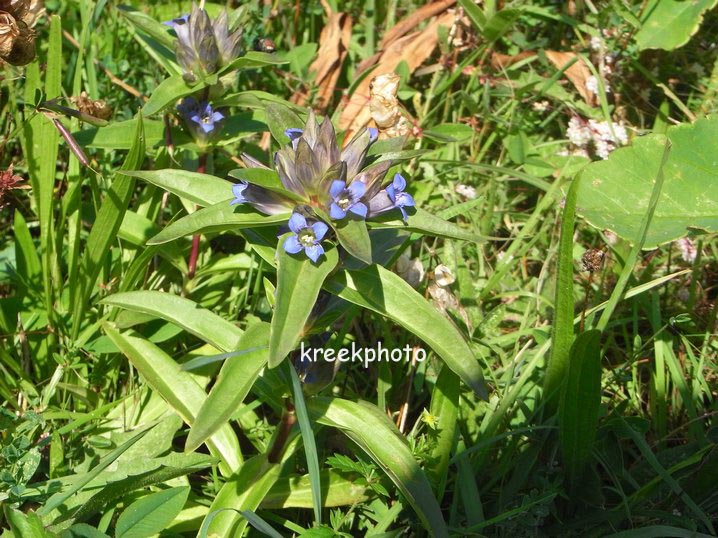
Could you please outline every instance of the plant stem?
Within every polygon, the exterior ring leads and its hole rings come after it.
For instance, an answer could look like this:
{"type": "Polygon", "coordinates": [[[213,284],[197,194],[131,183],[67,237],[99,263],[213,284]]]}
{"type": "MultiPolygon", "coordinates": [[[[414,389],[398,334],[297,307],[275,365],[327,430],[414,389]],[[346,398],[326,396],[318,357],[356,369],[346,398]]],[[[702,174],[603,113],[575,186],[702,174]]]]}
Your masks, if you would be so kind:
{"type": "MultiPolygon", "coordinates": [[[[192,245],[188,263],[188,271],[187,275],[188,279],[192,279],[196,273],[197,261],[199,253],[200,241],[200,234],[194,234],[192,240],[192,245]]],[[[197,169],[197,173],[205,173],[207,161],[207,153],[200,154],[197,169]]]]}

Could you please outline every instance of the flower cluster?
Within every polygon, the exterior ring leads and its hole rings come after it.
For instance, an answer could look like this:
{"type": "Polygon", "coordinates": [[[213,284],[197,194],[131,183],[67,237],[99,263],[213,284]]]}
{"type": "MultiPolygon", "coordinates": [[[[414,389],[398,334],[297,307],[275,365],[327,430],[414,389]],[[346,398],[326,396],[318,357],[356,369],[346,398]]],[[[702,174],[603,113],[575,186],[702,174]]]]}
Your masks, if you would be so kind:
{"type": "MultiPolygon", "coordinates": [[[[384,185],[384,178],[391,165],[391,161],[380,161],[364,167],[368,149],[376,139],[376,129],[366,129],[358,133],[340,152],[332,122],[326,117],[320,124],[311,113],[304,129],[287,129],[285,133],[289,144],[275,153],[274,165],[285,194],[243,181],[233,186],[233,204],[249,203],[261,212],[271,215],[293,212],[288,225],[292,233],[283,244],[284,251],[293,254],[303,252],[315,263],[324,252],[321,242],[327,235],[329,224],[346,219],[364,220],[395,209],[400,210],[405,222],[408,218],[407,209],[414,206],[414,199],[406,191],[406,180],[398,173],[388,185],[384,185]]],[[[246,154],[241,157],[248,168],[268,168],[246,154]]]]}
{"type": "Polygon", "coordinates": [[[567,136],[572,144],[578,148],[578,150],[588,156],[588,150],[592,149],[599,158],[607,159],[609,154],[619,146],[627,144],[628,138],[626,130],[623,125],[616,123],[600,122],[593,120],[584,120],[578,116],[574,116],[570,119],[567,131],[567,136]]]}
{"type": "Polygon", "coordinates": [[[183,70],[183,78],[190,84],[215,73],[221,68],[228,65],[241,54],[242,29],[229,30],[227,12],[223,11],[213,22],[205,10],[194,5],[190,13],[164,23],[172,28],[177,36],[175,47],[177,61],[183,70]]]}

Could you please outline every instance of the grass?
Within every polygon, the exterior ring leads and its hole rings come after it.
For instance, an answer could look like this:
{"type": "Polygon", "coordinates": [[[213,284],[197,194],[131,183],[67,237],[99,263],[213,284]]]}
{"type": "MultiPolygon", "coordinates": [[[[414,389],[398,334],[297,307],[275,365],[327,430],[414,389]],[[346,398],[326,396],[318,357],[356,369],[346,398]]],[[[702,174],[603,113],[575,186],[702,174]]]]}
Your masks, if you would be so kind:
{"type": "MultiPolygon", "coordinates": [[[[391,237],[425,272],[416,290],[444,314],[477,357],[489,390],[487,400],[479,399],[440,358],[448,346],[440,343],[425,362],[341,366],[337,372],[316,371],[317,383],[288,366],[261,369],[258,359],[276,308],[275,288],[294,284],[274,268],[275,234],[268,228],[213,228],[200,235],[196,275],[188,277],[192,232],[160,245],[147,241],[219,193],[223,184],[188,181],[182,197],[131,170],[187,169],[226,179],[241,151],[265,162],[278,146],[265,134],[274,126],[267,100],[294,101],[321,108],[311,65],[329,18],[319,2],[251,4],[237,10],[245,47],[269,37],[287,63],[241,71],[225,95],[227,123],[217,148],[207,151],[194,142],[169,109],[137,121],[138,111],[166,77],[154,42],[115,1],[51,2],[37,26],[38,60],[25,67],[7,66],[0,76],[0,173],[12,164],[24,187],[3,193],[0,221],[0,493],[2,536],[229,536],[246,527],[249,535],[352,536],[409,536],[447,533],[460,536],[710,536],[716,533],[716,396],[717,248],[716,233],[690,233],[690,244],[675,241],[642,251],[663,181],[670,182],[667,152],[641,225],[627,238],[582,220],[576,180],[598,155],[577,155],[567,133],[571,116],[626,125],[631,146],[644,135],[714,113],[718,71],[715,10],[691,27],[664,29],[686,34],[686,43],[668,50],[642,48],[640,30],[648,15],[642,4],[581,2],[572,8],[539,2],[457,2],[466,17],[439,31],[436,46],[416,67],[399,62],[399,97],[411,129],[405,149],[424,151],[398,165],[418,206],[483,239],[475,242],[413,233],[391,237]],[[114,108],[109,127],[96,128],[75,118],[60,118],[74,139],[63,139],[40,104],[50,98],[77,96],[84,91],[114,108]],[[584,57],[601,81],[594,104],[581,97],[587,81],[569,76],[584,57]],[[545,51],[574,51],[583,55],[559,67],[545,51]],[[439,287],[434,272],[441,263],[456,280],[439,287]],[[600,262],[588,272],[581,260],[600,251],[600,262]],[[75,139],[89,160],[85,166],[69,146],[75,139]],[[165,122],[176,124],[171,141],[165,135],[165,122]],[[232,353],[249,349],[245,364],[232,353]]],[[[388,271],[356,279],[356,290],[338,291],[336,279],[323,286],[306,340],[328,347],[425,345],[385,303],[375,299],[376,290],[404,290],[388,271]],[[356,297],[352,304],[335,300],[327,291],[356,297]]],[[[357,66],[379,50],[388,30],[423,6],[404,0],[331,3],[350,16],[351,36],[325,111],[339,125],[342,108],[363,80],[357,66]]],[[[163,2],[139,8],[156,22],[187,12],[189,2],[163,2]]],[[[290,347],[306,321],[292,309],[293,323],[271,346],[290,347]]],[[[388,245],[384,253],[396,273],[399,251],[388,245]]],[[[288,104],[282,121],[292,121],[300,107],[288,104]]],[[[293,286],[298,305],[308,286],[293,286]]],[[[712,152],[709,141],[695,153],[712,152]]]]}

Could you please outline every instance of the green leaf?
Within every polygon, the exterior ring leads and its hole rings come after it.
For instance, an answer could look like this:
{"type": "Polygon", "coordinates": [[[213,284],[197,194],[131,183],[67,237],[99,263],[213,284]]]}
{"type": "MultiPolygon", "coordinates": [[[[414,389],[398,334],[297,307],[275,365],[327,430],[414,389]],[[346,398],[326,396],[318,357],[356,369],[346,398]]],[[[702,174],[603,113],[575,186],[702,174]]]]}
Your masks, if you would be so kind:
{"type": "Polygon", "coordinates": [[[238,512],[244,510],[250,510],[255,511],[280,475],[281,465],[268,463],[266,455],[262,454],[247,460],[238,472],[229,479],[222,487],[212,503],[198,535],[199,538],[210,536],[241,536],[248,522],[238,512]]]}
{"type": "Polygon", "coordinates": [[[487,21],[485,16],[482,10],[471,0],[459,0],[458,4],[459,3],[464,10],[466,14],[479,31],[483,31],[487,21]]]}
{"type": "Polygon", "coordinates": [[[705,13],[716,5],[716,0],[692,0],[688,1],[668,0],[650,0],[642,9],[641,28],[635,35],[636,42],[640,50],[649,49],[656,49],[673,50],[686,44],[699,28],[705,13]]]}
{"type": "Polygon", "coordinates": [[[431,395],[430,414],[435,424],[429,424],[428,430],[436,440],[431,452],[431,459],[427,466],[427,476],[434,486],[434,490],[438,499],[443,498],[447,479],[450,457],[455,445],[459,407],[460,390],[460,378],[447,367],[442,367],[431,395]]]}
{"type": "Polygon", "coordinates": [[[130,171],[126,174],[148,182],[176,195],[202,206],[210,206],[230,199],[232,195],[232,182],[210,175],[174,169],[166,169],[154,171],[130,171]]]}
{"type": "MultiPolygon", "coordinates": [[[[718,231],[718,170],[714,163],[714,156],[718,151],[718,119],[703,119],[692,123],[669,128],[667,133],[672,149],[664,168],[664,183],[643,247],[649,249],[686,235],[691,228],[712,232],[718,231]]],[[[648,209],[654,182],[661,164],[666,140],[663,135],[647,135],[635,139],[632,147],[617,149],[606,161],[595,162],[586,167],[578,196],[578,211],[590,224],[601,229],[609,229],[629,241],[635,238],[648,209]]]]}
{"type": "Polygon", "coordinates": [[[372,245],[365,221],[347,216],[346,218],[336,223],[332,222],[334,228],[341,246],[345,248],[348,253],[366,264],[372,264],[372,245]]]}
{"type": "Polygon", "coordinates": [[[13,536],[20,538],[47,538],[49,535],[45,530],[41,520],[35,512],[28,512],[27,514],[13,508],[8,504],[4,504],[4,514],[13,536]]]}
{"type": "Polygon", "coordinates": [[[203,89],[209,85],[207,80],[199,81],[194,85],[188,85],[180,74],[167,78],[154,89],[150,97],[141,110],[143,116],[149,116],[159,112],[169,105],[173,104],[181,98],[199,91],[203,89]]]}
{"type": "Polygon", "coordinates": [[[239,327],[208,310],[201,307],[193,301],[168,293],[157,291],[132,291],[112,295],[102,300],[101,303],[151,315],[170,322],[180,327],[217,348],[223,351],[233,351],[241,348],[243,332],[239,327]]]}
{"type": "Polygon", "coordinates": [[[136,29],[140,30],[164,46],[170,49],[174,49],[174,43],[176,39],[171,36],[169,32],[169,28],[145,13],[130,6],[120,5],[118,9],[124,18],[136,29]]]}
{"type": "Polygon", "coordinates": [[[266,107],[266,116],[267,124],[273,137],[281,147],[288,145],[290,140],[285,133],[285,129],[294,128],[303,129],[305,124],[294,111],[287,106],[277,103],[269,103],[266,107]]]}
{"type": "Polygon", "coordinates": [[[60,538],[109,538],[108,535],[85,523],[79,523],[74,525],[73,525],[61,533],[60,538]]]}
{"type": "Polygon", "coordinates": [[[187,485],[182,487],[176,487],[153,493],[134,502],[126,508],[117,520],[116,529],[116,538],[145,538],[158,533],[167,527],[181,511],[188,497],[190,489],[187,485]]]}
{"type": "MultiPolygon", "coordinates": [[[[77,287],[71,290],[73,298],[72,323],[74,337],[78,336],[86,305],[91,295],[103,265],[121,225],[131,197],[133,193],[135,182],[133,178],[122,173],[116,173],[109,189],[101,205],[80,260],[77,281],[77,287]]],[[[143,123],[138,115],[132,147],[120,169],[122,171],[138,168],[143,162],[145,154],[143,123]]]]}
{"type": "Polygon", "coordinates": [[[489,41],[496,41],[511,29],[522,13],[520,9],[503,9],[488,19],[483,29],[483,37],[489,41]]]}
{"type": "Polygon", "coordinates": [[[401,215],[397,211],[393,211],[366,222],[371,229],[397,228],[428,235],[469,241],[478,243],[486,241],[483,237],[473,233],[428,212],[420,208],[416,208],[408,211],[408,217],[406,222],[401,219],[401,215]]]}
{"type": "MultiPolygon", "coordinates": [[[[188,425],[192,425],[206,398],[205,390],[168,355],[158,347],[145,339],[125,334],[121,334],[105,322],[103,326],[106,333],[144,378],[147,383],[167,402],[188,425]]],[[[236,436],[228,424],[217,431],[207,443],[212,453],[221,456],[225,465],[220,467],[226,475],[228,470],[234,471],[241,466],[241,454],[236,436]]]]}
{"type": "Polygon", "coordinates": [[[341,271],[326,282],[325,288],[331,292],[348,301],[381,314],[394,321],[426,342],[459,377],[481,398],[486,398],[487,394],[481,369],[471,349],[454,325],[399,276],[380,266],[375,265],[356,271],[341,271]]]}
{"type": "MultiPolygon", "coordinates": [[[[313,489],[308,475],[281,476],[271,489],[262,502],[261,507],[267,509],[304,508],[310,509],[314,506],[313,489]]],[[[323,497],[322,502],[323,507],[328,508],[357,504],[369,499],[372,495],[372,491],[369,486],[359,484],[357,480],[352,478],[346,478],[343,474],[333,470],[324,469],[320,471],[320,477],[321,489],[323,497]]]]}
{"type": "Polygon", "coordinates": [[[229,171],[230,176],[264,188],[270,191],[276,192],[294,200],[306,203],[304,198],[293,192],[286,190],[281,182],[278,173],[274,170],[266,168],[242,168],[229,171]]]}
{"type": "MultiPolygon", "coordinates": [[[[78,144],[84,147],[106,149],[129,150],[136,139],[134,135],[137,129],[137,117],[130,120],[115,122],[103,127],[93,127],[71,133],[78,144]]],[[[164,144],[165,136],[165,126],[163,120],[143,119],[144,140],[146,147],[153,147],[160,143],[164,144]]],[[[177,146],[190,142],[190,138],[182,131],[178,129],[172,129],[173,143],[177,146]]]]}
{"type": "Polygon", "coordinates": [[[302,335],[323,283],[327,277],[338,265],[338,253],[336,248],[327,248],[316,264],[309,260],[303,252],[294,255],[286,253],[282,247],[284,240],[291,234],[286,234],[280,238],[277,250],[277,280],[276,307],[272,318],[269,345],[269,367],[274,368],[282,362],[289,352],[295,349],[302,335]]]}
{"type": "Polygon", "coordinates": [[[423,136],[427,137],[439,143],[449,143],[453,142],[464,141],[471,138],[474,133],[474,129],[470,126],[465,124],[445,123],[428,128],[423,131],[423,136]]]}
{"type": "Polygon", "coordinates": [[[355,402],[333,397],[314,397],[308,403],[309,412],[316,422],[339,429],[360,447],[390,478],[415,510],[421,521],[433,537],[449,536],[439,505],[433,495],[431,486],[425,474],[414,459],[406,441],[385,414],[375,406],[366,402],[355,402]]]}
{"type": "Polygon", "coordinates": [[[574,338],[574,298],[573,294],[574,276],[574,264],[573,259],[575,214],[577,195],[582,176],[579,174],[573,181],[567,194],[561,218],[561,232],[559,246],[556,289],[555,294],[555,308],[552,332],[551,352],[548,362],[544,382],[544,393],[547,400],[553,402],[551,411],[555,411],[555,397],[558,393],[567,370],[570,356],[569,352],[574,338]]]}
{"type": "Polygon", "coordinates": [[[236,357],[226,359],[215,383],[199,411],[195,422],[188,435],[185,447],[186,452],[194,450],[230,419],[249,392],[257,377],[266,364],[268,357],[269,324],[264,323],[257,323],[248,327],[241,339],[233,349],[248,350],[246,354],[236,357]]]}
{"type": "Polygon", "coordinates": [[[601,331],[591,330],[578,335],[571,347],[568,368],[563,385],[559,410],[559,431],[564,461],[569,479],[575,484],[580,477],[583,469],[589,458],[597,430],[601,396],[601,363],[600,343],[601,331]]]}
{"type": "Polygon", "coordinates": [[[322,492],[317,451],[315,437],[309,417],[302,386],[294,367],[291,363],[288,367],[292,383],[293,399],[298,423],[299,423],[301,435],[305,453],[311,486],[315,523],[321,524],[322,492]]]}
{"type": "Polygon", "coordinates": [[[249,205],[245,204],[239,205],[230,205],[230,198],[215,205],[203,208],[170,224],[148,242],[150,246],[169,242],[188,235],[235,230],[273,225],[285,222],[289,219],[290,214],[268,215],[259,212],[249,205]]]}
{"type": "Polygon", "coordinates": [[[220,71],[221,74],[238,69],[249,69],[258,68],[275,65],[282,65],[288,63],[286,60],[274,54],[255,51],[249,51],[240,57],[220,71]]]}

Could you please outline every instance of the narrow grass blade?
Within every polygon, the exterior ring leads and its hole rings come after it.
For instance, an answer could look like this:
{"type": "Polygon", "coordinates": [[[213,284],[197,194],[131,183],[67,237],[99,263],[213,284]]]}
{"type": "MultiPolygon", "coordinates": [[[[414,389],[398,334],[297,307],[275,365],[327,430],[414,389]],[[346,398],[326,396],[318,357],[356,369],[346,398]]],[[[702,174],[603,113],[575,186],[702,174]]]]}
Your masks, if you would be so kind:
{"type": "Polygon", "coordinates": [[[307,464],[308,473],[311,485],[314,514],[316,524],[321,524],[322,493],[321,488],[320,473],[317,449],[314,434],[308,413],[300,380],[293,365],[287,365],[290,372],[292,383],[294,406],[301,433],[307,464]]]}
{"type": "Polygon", "coordinates": [[[173,323],[219,349],[226,352],[234,351],[240,348],[240,344],[243,332],[239,327],[208,310],[201,307],[193,301],[168,293],[157,291],[135,291],[114,294],[104,299],[100,303],[134,311],[149,314],[173,323]]]}
{"type": "Polygon", "coordinates": [[[376,407],[366,402],[355,402],[333,397],[315,397],[308,402],[308,411],[316,422],[341,430],[380,466],[406,498],[416,512],[420,520],[433,537],[448,537],[448,532],[438,503],[432,492],[431,484],[422,470],[414,459],[406,441],[385,414],[376,407]]]}
{"type": "Polygon", "coordinates": [[[587,462],[593,445],[598,425],[601,396],[600,331],[592,330],[579,334],[576,338],[569,352],[570,359],[561,395],[559,410],[559,432],[565,467],[570,482],[576,485],[587,462]]]}
{"type": "Polygon", "coordinates": [[[302,253],[291,255],[284,251],[282,245],[288,234],[279,239],[277,251],[277,280],[276,307],[272,318],[269,345],[269,367],[273,368],[282,362],[289,352],[295,348],[301,337],[325,279],[334,270],[338,263],[338,253],[336,248],[328,248],[316,265],[302,253]]]}
{"type": "MultiPolygon", "coordinates": [[[[121,225],[134,189],[134,179],[119,172],[116,173],[109,189],[101,205],[80,260],[79,272],[73,294],[72,325],[73,337],[76,338],[80,331],[87,302],[90,298],[101,269],[112,244],[116,239],[116,235],[121,225]]],[[[122,166],[121,170],[137,168],[142,164],[145,156],[144,134],[142,120],[138,117],[132,146],[122,166]]]]}
{"type": "Polygon", "coordinates": [[[438,499],[442,499],[445,491],[450,457],[456,441],[457,426],[460,392],[460,379],[449,367],[442,367],[431,395],[430,414],[434,423],[429,431],[435,443],[431,452],[431,457],[427,466],[427,476],[434,486],[434,490],[438,499]]]}
{"type": "Polygon", "coordinates": [[[550,414],[556,409],[555,401],[568,367],[569,355],[574,336],[574,307],[573,284],[574,271],[573,254],[573,239],[577,198],[581,177],[580,173],[573,181],[569,188],[562,214],[558,256],[557,279],[555,297],[555,302],[551,349],[544,381],[544,393],[551,406],[550,414]]]}

